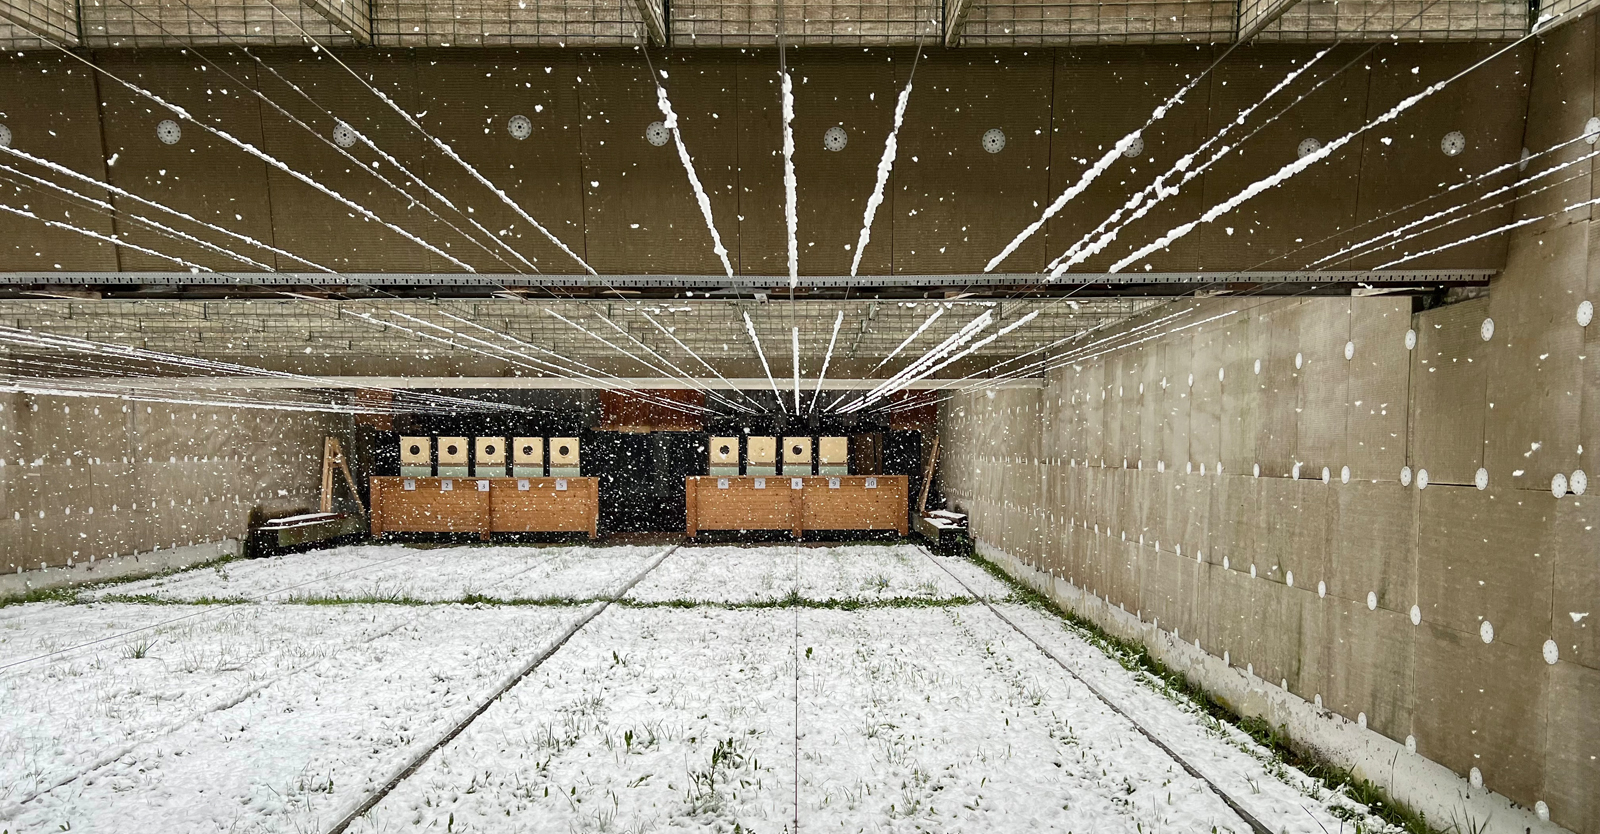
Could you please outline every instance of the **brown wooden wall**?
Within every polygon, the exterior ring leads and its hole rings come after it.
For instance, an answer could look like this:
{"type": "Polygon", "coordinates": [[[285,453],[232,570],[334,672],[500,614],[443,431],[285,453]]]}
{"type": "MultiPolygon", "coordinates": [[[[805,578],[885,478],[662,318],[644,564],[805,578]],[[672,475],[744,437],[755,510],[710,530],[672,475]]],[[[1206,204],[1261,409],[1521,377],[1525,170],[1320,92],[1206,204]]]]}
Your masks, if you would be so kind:
{"type": "MultiPolygon", "coordinates": [[[[547,273],[577,273],[577,263],[379,101],[367,83],[391,97],[601,273],[720,273],[722,269],[672,143],[657,148],[644,140],[645,126],[661,118],[643,55],[623,50],[365,50],[339,53],[362,77],[353,78],[321,51],[265,49],[260,63],[241,53],[150,51],[95,54],[103,75],[60,53],[9,54],[0,59],[0,120],[14,132],[13,146],[311,261],[314,266],[179,220],[171,224],[281,271],[460,272],[462,268],[189,122],[174,146],[156,141],[156,124],[173,115],[110,75],[161,96],[480,271],[529,271],[514,254],[466,240],[472,218],[547,273]],[[458,214],[361,143],[342,154],[327,140],[341,120],[363,133],[460,210],[458,214]],[[532,137],[518,141],[505,127],[514,114],[532,121],[532,137]]],[[[1210,46],[1119,46],[998,51],[926,50],[917,68],[897,161],[861,267],[864,274],[939,274],[978,271],[1095,159],[1217,54],[1210,46]],[[1006,132],[1005,150],[987,154],[978,140],[991,127],[1006,132]]],[[[1153,270],[1297,269],[1345,238],[1342,232],[1518,155],[1523,144],[1532,48],[1502,56],[1334,158],[1147,260],[1153,270]],[[1451,129],[1465,132],[1469,148],[1453,159],[1438,149],[1451,129]],[[1286,255],[1331,234],[1329,243],[1286,255]]],[[[780,276],[786,269],[776,55],[768,49],[654,53],[735,271],[780,276]]],[[[913,69],[908,50],[794,49],[800,268],[806,275],[847,273],[898,93],[913,69]],[[821,135],[834,125],[849,133],[844,151],[824,150],[821,135]]],[[[1290,161],[1301,138],[1329,140],[1490,51],[1488,44],[1383,45],[1137,223],[1083,269],[1098,269],[1290,161]]],[[[1147,133],[1141,158],[1121,161],[998,268],[1036,272],[1175,160],[1235,118],[1241,108],[1314,53],[1312,46],[1243,46],[1147,133]]],[[[0,271],[182,269],[171,262],[8,214],[0,218],[0,271]]],[[[4,202],[223,271],[251,269],[228,257],[158,236],[131,220],[40,192],[0,170],[4,202]]],[[[1504,238],[1493,238],[1410,263],[1415,267],[1497,268],[1505,264],[1504,238]]],[[[1332,53],[1234,135],[1232,141],[1356,53],[1332,53]]],[[[1415,247],[1489,228],[1510,218],[1508,206],[1417,241],[1415,247]]],[[[173,220],[118,196],[116,210],[173,220]]],[[[61,180],[10,156],[0,163],[61,180]]],[[[1386,229],[1415,215],[1402,213],[1364,230],[1386,229]]]]}

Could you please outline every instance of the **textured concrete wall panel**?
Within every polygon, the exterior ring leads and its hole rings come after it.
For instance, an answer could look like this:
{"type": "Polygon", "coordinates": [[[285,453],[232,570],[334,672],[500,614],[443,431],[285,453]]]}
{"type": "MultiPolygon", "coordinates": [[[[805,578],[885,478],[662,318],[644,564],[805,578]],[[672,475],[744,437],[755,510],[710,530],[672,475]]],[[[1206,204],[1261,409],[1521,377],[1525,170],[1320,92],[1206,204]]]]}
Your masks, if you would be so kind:
{"type": "MultiPolygon", "coordinates": [[[[97,180],[105,179],[105,157],[100,141],[95,72],[71,57],[56,52],[20,54],[12,52],[0,60],[19,82],[0,86],[0,120],[12,133],[12,148],[34,156],[43,157],[97,180]],[[72,137],[75,141],[63,142],[60,137],[72,137]]],[[[0,239],[6,261],[35,270],[116,270],[116,249],[108,242],[63,229],[41,226],[36,220],[0,213],[0,239]]],[[[26,205],[39,217],[64,222],[107,237],[115,231],[111,218],[105,212],[88,210],[71,198],[21,175],[35,176],[101,202],[107,199],[105,191],[1,153],[0,162],[17,172],[4,172],[6,203],[15,207],[26,205]]]]}
{"type": "Polygon", "coordinates": [[[1485,645],[1478,636],[1426,623],[1415,631],[1416,680],[1413,731],[1419,753],[1465,775],[1477,768],[1487,787],[1528,805],[1544,792],[1546,738],[1543,731],[1548,707],[1548,672],[1540,656],[1503,643],[1485,645]]]}
{"type": "Polygon", "coordinates": [[[1575,311],[1586,294],[1589,253],[1587,225],[1567,225],[1542,234],[1515,236],[1507,269],[1489,298],[1489,315],[1494,322],[1492,337],[1483,346],[1489,377],[1487,392],[1489,407],[1485,420],[1485,463],[1493,477],[1504,477],[1509,469],[1515,486],[1548,491],[1556,473],[1570,473],[1579,466],[1579,445],[1597,440],[1579,436],[1584,364],[1583,329],[1576,322],[1575,311]]]}
{"type": "MultiPolygon", "coordinates": [[[[1489,311],[1488,299],[1477,299],[1417,314],[1414,319],[1416,346],[1411,355],[1410,447],[1406,463],[1415,471],[1426,469],[1431,479],[1436,472],[1442,483],[1472,483],[1477,469],[1483,465],[1483,427],[1487,409],[1485,345],[1479,334],[1489,311]]],[[[1399,470],[1381,476],[1399,478],[1399,470]]]]}
{"type": "Polygon", "coordinates": [[[5,572],[82,564],[110,557],[243,536],[251,509],[283,510],[314,507],[320,485],[322,438],[328,434],[344,434],[347,428],[341,419],[318,415],[254,413],[221,409],[17,395],[0,396],[0,485],[3,489],[0,539],[7,543],[0,567],[5,572]]]}
{"type": "MultiPolygon", "coordinates": [[[[1348,368],[1346,465],[1351,469],[1351,480],[1394,480],[1405,463],[1408,417],[1406,408],[1411,382],[1411,357],[1405,346],[1405,334],[1412,324],[1410,299],[1351,298],[1350,339],[1353,355],[1348,368]]],[[[1333,466],[1335,477],[1342,477],[1342,466],[1333,466]]]]}
{"type": "MultiPolygon", "coordinates": [[[[1150,113],[1215,59],[1210,49],[1191,50],[1175,55],[1141,46],[1057,51],[1052,132],[1050,199],[1054,199],[1078,183],[1082,175],[1130,131],[1147,121],[1150,113]]],[[[1105,230],[1118,235],[1097,254],[1070,269],[1077,272],[1100,271],[1202,211],[1202,183],[1193,182],[1123,229],[1101,225],[1132,196],[1206,139],[1211,85],[1201,84],[1187,94],[1184,103],[1141,132],[1142,151],[1116,159],[1107,173],[1064,207],[1048,224],[1048,260],[1064,256],[1071,247],[1093,244],[1105,230]]],[[[1148,262],[1155,270],[1187,270],[1199,266],[1198,241],[1190,238],[1151,255],[1131,268],[1143,269],[1148,262]]],[[[1122,211],[1122,218],[1131,221],[1131,211],[1122,211]]]]}
{"type": "MultiPolygon", "coordinates": [[[[326,188],[330,188],[382,219],[417,236],[447,253],[474,248],[462,238],[429,218],[418,203],[428,196],[362,142],[342,148],[335,133],[341,121],[422,176],[423,139],[366,86],[370,83],[410,113],[418,112],[413,61],[405,53],[364,51],[341,57],[362,78],[358,80],[323,53],[285,53],[272,59],[273,72],[261,73],[261,90],[313,130],[308,130],[270,107],[261,117],[266,150],[326,188]],[[294,93],[289,85],[298,86],[317,103],[308,102],[294,93]],[[379,174],[413,196],[399,193],[379,179],[379,174]]],[[[279,247],[333,270],[354,270],[370,264],[385,270],[465,271],[281,169],[268,170],[272,196],[273,230],[279,247]]],[[[291,261],[282,268],[320,271],[291,261]]]]}
{"type": "MultiPolygon", "coordinates": [[[[151,100],[147,95],[104,76],[99,78],[106,151],[111,184],[212,224],[273,244],[273,218],[265,163],[151,100]],[[175,142],[168,144],[157,135],[163,122],[172,122],[180,130],[175,142]]],[[[254,62],[240,53],[219,53],[207,56],[220,70],[191,55],[164,61],[142,61],[129,52],[101,57],[97,63],[124,81],[192,113],[205,113],[206,123],[252,145],[262,147],[260,106],[251,89],[255,78],[254,62]]],[[[123,239],[188,262],[222,270],[260,271],[261,269],[181,240],[170,239],[121,217],[116,228],[123,239]]],[[[167,224],[275,269],[276,255],[206,228],[172,221],[167,224]]],[[[184,264],[123,248],[119,267],[124,270],[185,271],[184,264]]],[[[166,222],[173,219],[124,197],[111,200],[119,211],[133,212],[166,222]]]]}
{"type": "MultiPolygon", "coordinates": [[[[586,222],[591,264],[599,272],[722,274],[725,269],[713,249],[712,238],[672,140],[657,148],[643,138],[649,124],[663,119],[645,60],[637,56],[620,61],[610,53],[584,53],[579,60],[586,222]]],[[[731,57],[698,53],[675,57],[657,68],[669,72],[665,84],[698,176],[712,205],[715,224],[734,270],[739,269],[737,168],[737,68],[731,57]]]]}
{"type": "MultiPolygon", "coordinates": [[[[576,56],[571,53],[508,51],[489,54],[453,51],[416,64],[419,121],[578,256],[585,256],[582,169],[578,153],[582,128],[578,106],[576,56]],[[512,118],[526,118],[531,132],[522,140],[512,134],[512,118]]],[[[582,266],[444,154],[427,146],[420,174],[462,211],[544,272],[581,273],[582,266]]],[[[439,220],[431,220],[428,238],[455,239],[449,252],[483,272],[530,272],[520,258],[489,242],[461,214],[432,199],[428,204],[449,222],[484,242],[483,248],[460,239],[439,220]]],[[[643,126],[637,126],[633,140],[643,143],[643,126]]]]}
{"type": "MultiPolygon", "coordinates": [[[[1230,145],[1231,151],[1209,168],[1202,181],[1185,186],[1186,190],[1203,191],[1203,201],[1176,223],[1191,220],[1204,208],[1224,201],[1296,160],[1307,140],[1327,143],[1359,125],[1365,117],[1369,74],[1363,62],[1340,72],[1358,53],[1356,46],[1332,50],[1316,61],[1295,47],[1262,45],[1247,49],[1248,60],[1221,64],[1209,79],[1211,103],[1206,138],[1230,131],[1200,158],[1205,159],[1230,145]],[[1297,69],[1303,70],[1294,82],[1263,102],[1264,96],[1297,69]],[[1277,119],[1272,118],[1303,94],[1307,98],[1277,119]],[[1246,109],[1255,107],[1243,124],[1232,124],[1246,109]]],[[[1359,146],[1338,152],[1195,231],[1201,246],[1200,268],[1210,269],[1223,262],[1247,262],[1261,269],[1301,269],[1337,247],[1338,233],[1354,224],[1363,171],[1359,146]]]]}
{"type": "MultiPolygon", "coordinates": [[[[1396,121],[1376,127],[1362,137],[1360,221],[1375,220],[1361,239],[1443,209],[1447,204],[1436,200],[1409,208],[1421,196],[1439,192],[1442,184],[1455,184],[1518,156],[1522,147],[1533,55],[1532,48],[1519,48],[1500,56],[1406,111],[1396,121]],[[1465,148],[1452,157],[1443,148],[1451,133],[1461,133],[1465,148]],[[1501,106],[1486,108],[1478,104],[1492,101],[1501,106]]],[[[1403,101],[1491,56],[1500,44],[1419,44],[1412,49],[1382,46],[1374,56],[1366,118],[1371,121],[1403,101]]],[[[1504,225],[1512,219],[1512,207],[1504,197],[1476,206],[1471,217],[1351,261],[1345,268],[1371,268],[1504,225]],[[1500,202],[1501,207],[1477,213],[1500,202]]],[[[1476,261],[1504,259],[1506,235],[1492,235],[1467,244],[1403,262],[1408,268],[1457,268],[1476,261]]]]}
{"type": "MultiPolygon", "coordinates": [[[[909,67],[908,56],[900,52],[875,53],[875,61],[844,63],[833,50],[794,50],[788,60],[795,96],[795,164],[797,184],[798,269],[801,274],[849,275],[868,201],[872,194],[885,141],[892,127],[894,110],[909,67]],[[827,131],[836,127],[844,131],[847,141],[843,148],[835,152],[824,145],[827,131]]],[[[737,58],[739,111],[721,115],[738,120],[739,263],[746,274],[787,275],[787,225],[785,220],[782,148],[781,84],[775,53],[766,50],[737,58]]],[[[870,275],[889,273],[894,246],[895,190],[891,182],[886,187],[859,270],[870,275]]]]}
{"type": "MultiPolygon", "coordinates": [[[[1050,198],[1053,141],[1051,127],[1054,52],[1047,51],[999,54],[980,51],[924,52],[916,77],[916,84],[899,137],[899,155],[895,167],[893,209],[896,218],[916,218],[915,223],[897,221],[893,242],[895,273],[980,272],[1018,233],[1041,216],[1043,206],[1050,198]],[[984,148],[983,135],[993,128],[1005,133],[1004,149],[994,154],[984,148]],[[973,202],[982,193],[982,210],[973,202]]],[[[999,268],[1009,272],[1039,270],[1047,259],[1044,235],[1035,235],[999,268]]],[[[865,145],[882,147],[880,138],[861,137],[865,145]]],[[[869,179],[861,177],[861,188],[871,188],[869,179]]]]}
{"type": "Polygon", "coordinates": [[[1541,155],[1528,161],[1523,177],[1535,176],[1544,171],[1551,172],[1521,188],[1516,208],[1516,220],[1552,215],[1525,228],[1539,233],[1557,226],[1588,220],[1593,214],[1592,206],[1567,212],[1560,209],[1592,198],[1594,160],[1577,161],[1594,151],[1594,146],[1578,140],[1588,119],[1600,112],[1595,106],[1597,70],[1593,58],[1600,50],[1600,25],[1594,15],[1554,28],[1541,37],[1532,71],[1534,81],[1530,92],[1524,148],[1541,155]]]}

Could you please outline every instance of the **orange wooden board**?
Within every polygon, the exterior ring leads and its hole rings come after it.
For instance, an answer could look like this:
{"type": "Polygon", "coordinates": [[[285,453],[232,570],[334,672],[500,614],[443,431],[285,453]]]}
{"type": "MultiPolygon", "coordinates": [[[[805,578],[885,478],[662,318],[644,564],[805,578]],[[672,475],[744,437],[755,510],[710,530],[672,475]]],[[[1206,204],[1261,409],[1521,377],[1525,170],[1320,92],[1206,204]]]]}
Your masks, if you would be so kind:
{"type": "Polygon", "coordinates": [[[491,480],[491,532],[585,532],[592,538],[597,535],[598,502],[597,481],[593,478],[504,478],[491,480]],[[566,490],[558,489],[558,482],[565,482],[566,490]],[[520,488],[523,483],[528,485],[527,489],[520,488]]]}
{"type": "Polygon", "coordinates": [[[789,530],[797,536],[806,530],[896,530],[903,535],[907,532],[907,476],[814,476],[801,478],[803,489],[793,490],[789,476],[765,476],[766,489],[756,489],[756,476],[726,477],[686,477],[687,519],[686,532],[692,537],[702,530],[789,530]],[[876,487],[866,487],[870,479],[876,487]],[[829,487],[836,479],[838,488],[829,487]]]}
{"type": "Polygon", "coordinates": [[[765,488],[756,489],[757,476],[723,477],[686,477],[686,494],[690,499],[688,506],[688,531],[692,536],[699,530],[794,530],[797,513],[796,498],[792,496],[788,477],[764,476],[765,488]],[[720,488],[719,483],[725,481],[727,489],[720,488]]]}
{"type": "Polygon", "coordinates": [[[908,522],[907,476],[839,476],[833,478],[820,476],[804,478],[802,528],[806,530],[897,530],[904,536],[908,522]],[[870,477],[877,483],[873,489],[865,486],[870,477]],[[833,480],[839,484],[836,488],[829,485],[833,480]]]}
{"type": "Polygon", "coordinates": [[[597,535],[598,486],[595,478],[502,478],[372,477],[370,494],[372,498],[371,529],[375,537],[387,532],[476,532],[486,538],[493,532],[585,532],[592,538],[597,535]],[[567,489],[557,490],[557,481],[566,481],[567,489]],[[526,481],[530,487],[523,491],[518,483],[526,481]],[[478,488],[480,483],[489,484],[486,490],[478,488]],[[453,488],[443,489],[444,482],[453,488]]]}
{"type": "Polygon", "coordinates": [[[487,532],[491,493],[477,489],[478,479],[425,477],[411,478],[389,477],[373,477],[370,481],[372,535],[378,536],[385,532],[487,532]],[[412,489],[405,488],[408,483],[412,485],[412,489]],[[448,483],[452,489],[443,489],[448,483]]]}

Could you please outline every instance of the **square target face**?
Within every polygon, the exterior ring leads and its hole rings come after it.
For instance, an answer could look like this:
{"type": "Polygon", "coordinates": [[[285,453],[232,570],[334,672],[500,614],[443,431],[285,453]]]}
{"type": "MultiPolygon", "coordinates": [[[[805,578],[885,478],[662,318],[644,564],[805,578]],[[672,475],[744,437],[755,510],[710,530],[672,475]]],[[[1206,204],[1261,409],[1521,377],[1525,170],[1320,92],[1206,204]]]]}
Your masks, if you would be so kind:
{"type": "Polygon", "coordinates": [[[848,437],[823,437],[818,439],[818,450],[819,462],[826,465],[848,464],[848,437]]]}
{"type": "Polygon", "coordinates": [[[506,458],[506,451],[505,438],[499,437],[476,437],[475,442],[475,456],[477,464],[488,465],[504,465],[506,458]]]}
{"type": "Polygon", "coordinates": [[[708,458],[710,465],[731,466],[737,466],[739,462],[739,442],[737,437],[710,437],[708,448],[708,458]]]}
{"type": "Polygon", "coordinates": [[[431,465],[432,449],[432,437],[400,437],[400,460],[402,465],[409,466],[426,466],[431,465]]]}
{"type": "Polygon", "coordinates": [[[747,453],[748,461],[753,464],[772,464],[776,462],[776,438],[765,436],[752,436],[747,439],[747,453]]]}
{"type": "Polygon", "coordinates": [[[544,458],[544,437],[518,437],[513,439],[512,446],[513,461],[516,466],[535,466],[542,465],[544,458]]]}
{"type": "Polygon", "coordinates": [[[468,443],[465,437],[442,437],[437,437],[438,463],[442,466],[466,466],[468,462],[468,443]]]}
{"type": "Polygon", "coordinates": [[[785,462],[794,463],[805,463],[811,460],[812,439],[808,437],[784,437],[783,442],[783,453],[785,462]]]}
{"type": "Polygon", "coordinates": [[[557,467],[574,467],[579,465],[579,442],[577,438],[565,437],[551,437],[550,442],[550,465],[557,467]]]}

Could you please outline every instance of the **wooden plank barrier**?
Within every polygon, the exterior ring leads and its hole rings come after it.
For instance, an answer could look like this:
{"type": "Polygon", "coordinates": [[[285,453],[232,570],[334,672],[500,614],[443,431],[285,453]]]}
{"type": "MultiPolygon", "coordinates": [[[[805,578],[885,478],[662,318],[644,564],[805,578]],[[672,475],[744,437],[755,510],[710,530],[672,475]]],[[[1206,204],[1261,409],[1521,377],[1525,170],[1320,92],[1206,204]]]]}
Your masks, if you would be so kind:
{"type": "Polygon", "coordinates": [[[494,532],[586,532],[591,539],[598,535],[598,479],[587,477],[555,478],[499,478],[371,477],[371,534],[377,538],[388,532],[438,532],[477,533],[485,540],[494,532]]]}
{"type": "Polygon", "coordinates": [[[703,530],[787,530],[798,539],[806,530],[835,531],[872,530],[895,530],[906,536],[908,523],[908,477],[881,475],[877,476],[814,476],[793,478],[785,476],[686,477],[686,532],[691,538],[703,530]]]}

